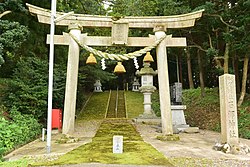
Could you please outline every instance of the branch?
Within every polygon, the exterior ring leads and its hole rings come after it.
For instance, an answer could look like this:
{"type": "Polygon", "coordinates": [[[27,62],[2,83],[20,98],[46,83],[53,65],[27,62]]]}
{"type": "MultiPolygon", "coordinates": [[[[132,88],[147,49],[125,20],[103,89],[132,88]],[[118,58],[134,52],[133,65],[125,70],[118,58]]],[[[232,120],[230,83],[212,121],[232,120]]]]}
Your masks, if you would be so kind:
{"type": "Polygon", "coordinates": [[[207,52],[207,50],[202,48],[201,46],[192,41],[190,41],[194,44],[192,45],[187,46],[190,47],[194,47],[200,49],[202,51],[207,52]]]}
{"type": "Polygon", "coordinates": [[[212,39],[209,33],[208,32],[209,44],[211,48],[213,48],[212,41],[212,39]]]}
{"type": "Polygon", "coordinates": [[[222,16],[221,16],[217,14],[204,14],[208,16],[218,17],[222,23],[229,27],[233,29],[238,30],[238,27],[234,26],[229,24],[223,20],[222,16]]]}
{"type": "Polygon", "coordinates": [[[0,18],[4,17],[3,16],[8,14],[12,12],[10,11],[6,11],[0,14],[0,18]]]}

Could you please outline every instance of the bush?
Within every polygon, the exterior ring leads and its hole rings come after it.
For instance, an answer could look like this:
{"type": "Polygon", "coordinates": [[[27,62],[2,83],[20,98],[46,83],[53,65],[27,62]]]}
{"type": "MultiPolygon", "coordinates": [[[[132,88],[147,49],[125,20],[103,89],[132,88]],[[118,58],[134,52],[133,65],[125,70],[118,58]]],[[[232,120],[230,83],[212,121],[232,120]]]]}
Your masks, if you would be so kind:
{"type": "MultiPolygon", "coordinates": [[[[17,63],[17,67],[14,71],[12,79],[8,80],[2,80],[2,82],[8,82],[2,85],[8,85],[4,94],[3,100],[6,107],[11,110],[12,106],[16,106],[18,111],[19,111],[23,114],[32,114],[35,118],[40,119],[46,118],[47,108],[48,84],[48,63],[44,60],[38,58],[32,57],[29,57],[22,59],[17,63]]],[[[54,73],[53,98],[53,108],[62,108],[63,106],[65,83],[66,70],[55,64],[54,73]]]]}
{"type": "Polygon", "coordinates": [[[1,158],[5,151],[6,152],[11,150],[18,146],[22,145],[32,140],[38,136],[40,134],[41,130],[41,126],[35,118],[31,115],[23,115],[19,112],[17,110],[14,106],[10,112],[10,113],[9,117],[7,117],[2,114],[0,116],[0,156],[1,158]]]}
{"type": "Polygon", "coordinates": [[[243,138],[250,139],[250,114],[249,110],[240,110],[239,115],[238,123],[239,129],[239,136],[243,138]]]}

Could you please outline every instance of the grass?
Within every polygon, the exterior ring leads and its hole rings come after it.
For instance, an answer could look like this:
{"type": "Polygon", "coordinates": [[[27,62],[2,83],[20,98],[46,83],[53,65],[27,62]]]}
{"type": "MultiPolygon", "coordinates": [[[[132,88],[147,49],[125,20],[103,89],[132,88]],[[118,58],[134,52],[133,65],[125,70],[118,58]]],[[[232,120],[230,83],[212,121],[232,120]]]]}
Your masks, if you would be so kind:
{"type": "Polygon", "coordinates": [[[77,120],[92,120],[101,119],[105,118],[106,109],[109,96],[109,91],[104,91],[106,92],[98,93],[97,92],[93,94],[85,108],[81,111],[77,117],[77,120]]]}
{"type": "Polygon", "coordinates": [[[141,92],[137,92],[127,91],[125,93],[126,97],[126,101],[127,109],[128,118],[135,118],[139,116],[141,113],[142,115],[144,111],[143,102],[143,94],[141,92]]]}
{"type": "Polygon", "coordinates": [[[92,142],[85,145],[81,146],[74,150],[58,158],[58,160],[50,162],[39,164],[33,164],[36,165],[55,165],[70,164],[91,163],[116,164],[146,165],[161,165],[172,166],[172,164],[159,152],[149,144],[145,143],[134,127],[130,122],[125,119],[107,119],[109,120],[104,120],[92,142]],[[122,135],[124,143],[123,144],[123,154],[114,154],[112,151],[112,139],[114,135],[122,135]]]}
{"type": "Polygon", "coordinates": [[[29,165],[31,162],[32,164],[32,161],[28,159],[23,158],[15,161],[12,161],[0,162],[0,167],[25,167],[29,165]]]}

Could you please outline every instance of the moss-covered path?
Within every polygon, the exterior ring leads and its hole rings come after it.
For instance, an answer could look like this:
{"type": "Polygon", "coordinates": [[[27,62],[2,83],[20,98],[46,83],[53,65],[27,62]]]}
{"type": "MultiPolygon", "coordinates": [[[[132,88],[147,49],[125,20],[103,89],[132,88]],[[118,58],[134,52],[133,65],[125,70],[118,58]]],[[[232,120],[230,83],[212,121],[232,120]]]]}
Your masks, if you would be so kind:
{"type": "Polygon", "coordinates": [[[94,138],[92,142],[81,146],[74,150],[58,158],[58,160],[46,163],[40,164],[38,165],[56,165],[71,164],[92,163],[115,164],[120,164],[143,165],[156,165],[173,166],[165,157],[149,144],[145,143],[130,121],[126,119],[105,119],[102,123],[94,138]],[[112,153],[113,143],[112,143],[114,135],[122,135],[124,143],[123,144],[123,154],[116,154],[112,153]]]}

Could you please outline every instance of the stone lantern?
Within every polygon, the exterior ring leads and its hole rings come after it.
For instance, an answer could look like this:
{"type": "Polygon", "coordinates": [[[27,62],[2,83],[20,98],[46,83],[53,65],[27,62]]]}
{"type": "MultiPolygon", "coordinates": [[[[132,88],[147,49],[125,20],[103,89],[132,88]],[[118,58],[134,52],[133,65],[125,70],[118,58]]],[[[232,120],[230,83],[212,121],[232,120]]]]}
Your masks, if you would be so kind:
{"type": "Polygon", "coordinates": [[[102,85],[100,81],[101,80],[96,80],[95,84],[94,85],[94,92],[102,92],[102,85]]]}
{"type": "Polygon", "coordinates": [[[132,91],[136,92],[139,91],[140,84],[137,78],[135,76],[134,79],[132,86],[132,91]]]}
{"type": "Polygon", "coordinates": [[[151,118],[155,117],[155,115],[151,107],[152,102],[151,101],[151,95],[156,89],[157,88],[153,86],[153,76],[154,76],[158,73],[150,67],[150,63],[154,61],[151,55],[150,56],[150,52],[147,52],[147,53],[143,60],[144,63],[143,66],[140,71],[138,70],[137,69],[136,75],[141,76],[141,87],[138,89],[142,92],[144,96],[144,112],[142,116],[143,117],[147,118],[151,118]]]}

